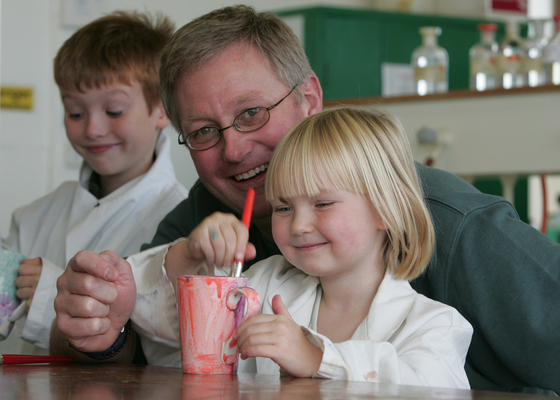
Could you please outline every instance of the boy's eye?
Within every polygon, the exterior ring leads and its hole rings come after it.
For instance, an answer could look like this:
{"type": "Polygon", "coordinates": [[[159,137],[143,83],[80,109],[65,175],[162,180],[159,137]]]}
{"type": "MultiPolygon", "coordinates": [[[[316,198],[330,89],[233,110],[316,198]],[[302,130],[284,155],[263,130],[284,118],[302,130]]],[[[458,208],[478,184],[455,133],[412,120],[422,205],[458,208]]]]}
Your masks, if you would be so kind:
{"type": "Polygon", "coordinates": [[[334,202],[330,201],[332,202],[318,202],[316,203],[316,207],[321,208],[327,207],[328,206],[334,204],[334,202]]]}
{"type": "Polygon", "coordinates": [[[106,113],[111,117],[117,117],[121,115],[122,115],[122,111],[111,111],[107,110],[106,113]]]}
{"type": "Polygon", "coordinates": [[[83,115],[83,113],[68,113],[68,117],[73,120],[77,120],[81,118],[83,115]]]}

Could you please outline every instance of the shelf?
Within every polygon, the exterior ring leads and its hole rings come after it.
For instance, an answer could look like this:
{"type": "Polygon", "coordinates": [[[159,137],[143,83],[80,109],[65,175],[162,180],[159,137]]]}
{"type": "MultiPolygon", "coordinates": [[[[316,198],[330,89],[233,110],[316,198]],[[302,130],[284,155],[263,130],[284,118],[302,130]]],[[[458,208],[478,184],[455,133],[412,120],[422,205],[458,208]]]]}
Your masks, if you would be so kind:
{"type": "Polygon", "coordinates": [[[373,97],[324,102],[325,107],[340,105],[351,105],[363,108],[374,107],[389,111],[400,119],[412,145],[414,157],[417,161],[423,163],[436,152],[441,151],[433,166],[456,174],[464,178],[486,193],[502,195],[515,204],[522,219],[527,220],[527,181],[518,179],[543,173],[560,174],[560,122],[558,107],[560,103],[560,86],[545,86],[544,87],[476,92],[463,89],[442,94],[388,98],[373,97]],[[443,147],[419,144],[417,133],[425,127],[435,130],[438,134],[450,136],[450,145],[443,147]]]}
{"type": "Polygon", "coordinates": [[[350,105],[359,105],[379,103],[385,104],[409,102],[418,102],[434,100],[460,99],[469,98],[480,98],[500,96],[505,96],[531,94],[553,92],[560,92],[560,86],[556,85],[546,85],[546,86],[503,89],[495,89],[481,92],[468,90],[464,89],[460,90],[454,90],[446,93],[436,94],[432,94],[424,96],[413,95],[407,96],[383,97],[378,96],[344,99],[334,99],[325,101],[323,106],[328,107],[335,105],[345,104],[350,105]]]}

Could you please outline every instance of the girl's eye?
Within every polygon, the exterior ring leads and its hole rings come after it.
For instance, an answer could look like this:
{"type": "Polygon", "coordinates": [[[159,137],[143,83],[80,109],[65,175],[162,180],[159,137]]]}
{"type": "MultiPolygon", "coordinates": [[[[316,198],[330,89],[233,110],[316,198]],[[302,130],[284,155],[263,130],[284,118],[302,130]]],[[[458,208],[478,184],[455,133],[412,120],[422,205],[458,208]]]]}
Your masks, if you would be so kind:
{"type": "Polygon", "coordinates": [[[291,208],[287,206],[279,206],[274,208],[274,212],[286,212],[291,210],[291,208]]]}
{"type": "Polygon", "coordinates": [[[316,207],[321,208],[327,207],[328,206],[334,204],[334,202],[318,202],[316,205],[316,207]]]}

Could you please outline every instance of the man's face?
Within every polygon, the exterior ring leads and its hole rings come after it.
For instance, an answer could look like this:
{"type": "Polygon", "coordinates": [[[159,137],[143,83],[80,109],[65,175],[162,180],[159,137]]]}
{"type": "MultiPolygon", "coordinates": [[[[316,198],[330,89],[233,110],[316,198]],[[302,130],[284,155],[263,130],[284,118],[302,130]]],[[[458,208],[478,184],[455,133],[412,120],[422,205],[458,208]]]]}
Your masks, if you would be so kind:
{"type": "MultiPolygon", "coordinates": [[[[253,132],[242,133],[232,127],[223,132],[223,136],[218,144],[209,150],[190,152],[201,181],[211,193],[237,213],[242,212],[247,191],[251,187],[255,189],[255,203],[253,211],[253,218],[263,217],[269,214],[269,207],[264,196],[264,185],[266,170],[274,149],[285,133],[297,122],[321,109],[321,91],[315,77],[312,83],[306,82],[299,84],[304,92],[304,99],[298,104],[293,93],[280,104],[270,111],[270,119],[265,126],[253,132]]],[[[206,126],[219,128],[230,126],[237,115],[248,108],[261,106],[270,107],[284,97],[292,89],[278,79],[266,64],[257,49],[243,44],[233,44],[217,57],[196,70],[178,79],[175,90],[175,101],[182,130],[187,135],[191,132],[206,126]]]]}

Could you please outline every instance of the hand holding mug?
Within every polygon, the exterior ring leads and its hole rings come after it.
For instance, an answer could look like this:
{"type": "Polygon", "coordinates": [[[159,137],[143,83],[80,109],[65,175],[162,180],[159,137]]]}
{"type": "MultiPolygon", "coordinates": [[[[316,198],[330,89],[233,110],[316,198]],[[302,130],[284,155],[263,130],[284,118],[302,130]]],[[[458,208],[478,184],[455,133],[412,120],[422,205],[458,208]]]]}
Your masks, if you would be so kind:
{"type": "Polygon", "coordinates": [[[184,373],[207,374],[235,374],[238,360],[237,343],[231,338],[238,326],[252,316],[260,313],[261,305],[258,293],[252,289],[247,287],[247,277],[183,276],[178,276],[177,281],[177,289],[181,344],[182,365],[184,373]]]}

